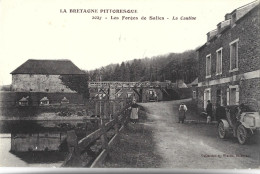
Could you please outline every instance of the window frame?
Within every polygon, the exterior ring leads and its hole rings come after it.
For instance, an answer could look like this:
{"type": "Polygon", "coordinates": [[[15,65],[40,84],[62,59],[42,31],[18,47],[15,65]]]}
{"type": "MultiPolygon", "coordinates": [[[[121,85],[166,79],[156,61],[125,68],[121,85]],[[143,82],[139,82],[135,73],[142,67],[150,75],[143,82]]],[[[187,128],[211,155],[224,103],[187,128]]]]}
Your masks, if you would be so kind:
{"type": "Polygon", "coordinates": [[[203,102],[204,106],[204,109],[206,109],[207,103],[208,100],[212,101],[211,100],[212,96],[211,95],[211,88],[205,88],[204,91],[203,95],[203,99],[204,103],[203,102]],[[210,99],[206,99],[205,94],[207,90],[209,93],[209,98],[210,99]]]}
{"type": "Polygon", "coordinates": [[[193,90],[193,99],[196,99],[197,98],[197,94],[196,90],[193,90]]]}
{"type": "Polygon", "coordinates": [[[239,38],[238,38],[233,41],[229,43],[230,49],[230,58],[229,56],[230,62],[230,68],[229,72],[239,71],[238,70],[238,48],[239,38]],[[236,67],[232,69],[232,47],[234,44],[238,44],[236,46],[236,67]]]}
{"type": "Polygon", "coordinates": [[[223,47],[222,47],[217,50],[216,51],[216,75],[221,75],[222,73],[222,63],[223,51],[223,47]],[[220,69],[219,67],[220,71],[221,72],[217,72],[218,68],[218,52],[221,52],[220,61],[220,69]]]}
{"type": "Polygon", "coordinates": [[[211,54],[208,54],[206,57],[206,78],[210,78],[211,76],[211,61],[212,59],[211,54]],[[209,65],[208,64],[208,60],[207,62],[209,56],[210,60],[209,63],[210,61],[210,65],[209,65]],[[209,74],[207,72],[208,70],[208,66],[209,66],[209,74]]]}
{"type": "Polygon", "coordinates": [[[236,89],[235,96],[235,105],[239,105],[240,97],[239,98],[240,92],[239,85],[229,85],[229,87],[227,89],[227,106],[230,106],[230,99],[231,89],[236,89]]]}

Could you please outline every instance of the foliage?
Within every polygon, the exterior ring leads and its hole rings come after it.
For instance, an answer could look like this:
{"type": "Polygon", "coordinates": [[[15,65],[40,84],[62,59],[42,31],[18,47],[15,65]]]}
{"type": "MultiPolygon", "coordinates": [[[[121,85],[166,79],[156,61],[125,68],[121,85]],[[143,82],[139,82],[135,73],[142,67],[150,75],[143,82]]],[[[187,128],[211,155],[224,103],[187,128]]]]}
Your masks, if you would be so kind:
{"type": "Polygon", "coordinates": [[[165,55],[162,55],[150,58],[139,59],[135,59],[131,61],[123,62],[120,64],[112,64],[93,71],[88,72],[91,81],[123,81],[162,81],[169,80],[173,82],[182,79],[186,83],[190,83],[197,78],[197,71],[198,61],[196,57],[196,53],[193,49],[182,53],[173,53],[165,55]]]}
{"type": "Polygon", "coordinates": [[[84,96],[84,98],[88,98],[89,97],[88,80],[89,80],[88,73],[84,71],[83,70],[84,74],[80,75],[60,75],[60,78],[62,82],[64,85],[72,90],[73,90],[84,96]]]}

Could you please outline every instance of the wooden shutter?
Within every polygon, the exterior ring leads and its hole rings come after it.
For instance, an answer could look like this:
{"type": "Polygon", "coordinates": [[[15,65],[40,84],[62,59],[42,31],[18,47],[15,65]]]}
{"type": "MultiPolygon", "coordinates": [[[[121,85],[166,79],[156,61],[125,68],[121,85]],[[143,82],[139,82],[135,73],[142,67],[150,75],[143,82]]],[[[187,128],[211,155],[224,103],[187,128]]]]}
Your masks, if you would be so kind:
{"type": "Polygon", "coordinates": [[[229,88],[227,88],[227,105],[229,105],[229,99],[230,95],[229,92],[229,88]]]}
{"type": "Polygon", "coordinates": [[[236,90],[236,105],[239,105],[239,87],[237,87],[236,90]]]}
{"type": "Polygon", "coordinates": [[[211,101],[211,89],[208,89],[209,93],[209,98],[207,99],[211,101]]]}
{"type": "Polygon", "coordinates": [[[204,92],[204,107],[205,109],[207,105],[207,101],[210,100],[211,100],[211,89],[209,88],[207,89],[205,89],[204,92]],[[207,98],[207,96],[208,96],[208,97],[207,98]]]}
{"type": "Polygon", "coordinates": [[[206,90],[204,90],[204,108],[206,108],[206,90]]]}

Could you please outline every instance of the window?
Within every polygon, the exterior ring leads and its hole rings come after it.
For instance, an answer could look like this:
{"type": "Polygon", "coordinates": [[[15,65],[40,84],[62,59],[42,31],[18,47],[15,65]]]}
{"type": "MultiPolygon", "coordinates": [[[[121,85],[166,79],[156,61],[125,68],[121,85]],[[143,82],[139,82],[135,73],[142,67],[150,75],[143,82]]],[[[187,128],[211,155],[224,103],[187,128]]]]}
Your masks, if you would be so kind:
{"type": "Polygon", "coordinates": [[[127,98],[130,98],[132,94],[130,93],[128,93],[127,96],[127,98]]]}
{"type": "Polygon", "coordinates": [[[222,74],[222,47],[216,51],[216,75],[218,75],[222,74]]]}
{"type": "Polygon", "coordinates": [[[211,54],[210,54],[206,56],[206,78],[210,78],[211,76],[211,54]]]}
{"type": "Polygon", "coordinates": [[[230,46],[230,72],[237,71],[238,69],[238,43],[239,39],[237,39],[235,40],[229,44],[230,46]]]}
{"type": "Polygon", "coordinates": [[[44,89],[47,91],[45,92],[49,92],[49,89],[48,88],[44,89]]]}
{"type": "Polygon", "coordinates": [[[196,91],[193,91],[193,99],[196,99],[196,91]]]}
{"type": "Polygon", "coordinates": [[[207,105],[207,101],[210,100],[211,100],[211,90],[212,89],[208,88],[204,90],[204,107],[205,109],[207,105]]]}
{"type": "Polygon", "coordinates": [[[229,86],[229,88],[227,90],[227,105],[239,105],[239,86],[237,85],[233,86],[229,86]]]}

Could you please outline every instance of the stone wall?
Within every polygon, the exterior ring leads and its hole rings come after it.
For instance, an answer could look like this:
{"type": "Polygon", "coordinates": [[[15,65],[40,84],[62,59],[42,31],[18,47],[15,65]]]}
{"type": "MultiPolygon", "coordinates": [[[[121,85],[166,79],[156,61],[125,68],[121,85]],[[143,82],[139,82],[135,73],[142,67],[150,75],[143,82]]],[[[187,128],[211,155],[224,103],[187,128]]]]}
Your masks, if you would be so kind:
{"type": "Polygon", "coordinates": [[[34,106],[39,106],[40,102],[40,101],[43,97],[47,97],[49,99],[49,103],[52,104],[60,104],[62,99],[65,97],[68,99],[70,104],[82,104],[84,103],[84,99],[82,95],[77,93],[64,93],[38,92],[0,92],[0,107],[3,106],[17,106],[20,99],[28,96],[31,101],[31,105],[34,106]]]}
{"type": "Polygon", "coordinates": [[[222,94],[222,103],[224,106],[227,105],[227,88],[231,85],[238,85],[239,89],[239,104],[244,103],[254,109],[259,111],[260,97],[260,82],[259,74],[252,78],[241,80],[241,78],[231,78],[226,82],[219,80],[221,79],[228,78],[236,75],[240,75],[249,72],[260,70],[260,32],[259,6],[258,6],[252,10],[239,20],[237,22],[235,26],[227,28],[221,35],[217,36],[208,42],[205,46],[201,47],[198,51],[199,63],[199,71],[198,80],[199,84],[197,97],[198,108],[203,110],[204,106],[204,91],[207,87],[211,89],[211,100],[213,104],[213,107],[215,110],[217,98],[217,90],[221,90],[222,94]],[[238,45],[238,70],[230,73],[230,43],[239,38],[238,45]],[[222,47],[222,74],[216,76],[216,50],[222,47]],[[211,77],[206,79],[206,56],[211,54],[211,77]],[[208,83],[213,80],[216,80],[214,84],[208,83]]]}
{"type": "Polygon", "coordinates": [[[70,92],[75,93],[75,91],[73,91],[62,84],[62,81],[58,78],[61,76],[57,75],[50,75],[32,74],[33,75],[27,74],[13,74],[12,77],[12,89],[13,91],[26,92],[30,92],[28,91],[35,92],[70,92]]]}
{"type": "Polygon", "coordinates": [[[241,82],[237,81],[232,83],[228,83],[216,85],[208,87],[204,86],[204,87],[197,88],[198,90],[198,99],[197,97],[198,108],[202,111],[204,108],[204,100],[203,102],[204,91],[207,87],[211,89],[211,101],[213,105],[213,110],[217,109],[216,108],[217,98],[217,90],[221,90],[222,92],[222,102],[223,106],[227,106],[227,88],[231,85],[238,85],[239,87],[239,101],[240,105],[242,103],[246,105],[251,109],[259,112],[260,110],[260,82],[259,84],[260,79],[258,78],[254,78],[256,79],[249,79],[241,82]]]}
{"type": "Polygon", "coordinates": [[[253,9],[240,20],[239,20],[235,26],[224,31],[220,37],[211,40],[209,44],[199,50],[198,54],[199,58],[199,74],[198,78],[199,82],[203,82],[207,80],[217,79],[239,74],[252,71],[258,70],[260,66],[260,35],[259,10],[253,9]],[[234,72],[229,72],[230,68],[230,48],[229,43],[239,38],[238,45],[238,71],[234,72]],[[223,46],[222,55],[222,75],[216,75],[216,51],[223,46]],[[206,56],[211,54],[211,78],[206,80],[206,56]]]}

